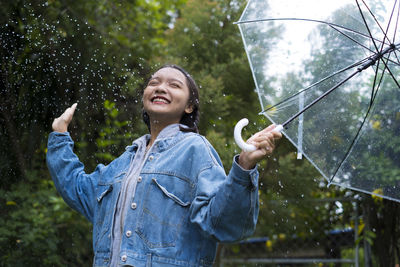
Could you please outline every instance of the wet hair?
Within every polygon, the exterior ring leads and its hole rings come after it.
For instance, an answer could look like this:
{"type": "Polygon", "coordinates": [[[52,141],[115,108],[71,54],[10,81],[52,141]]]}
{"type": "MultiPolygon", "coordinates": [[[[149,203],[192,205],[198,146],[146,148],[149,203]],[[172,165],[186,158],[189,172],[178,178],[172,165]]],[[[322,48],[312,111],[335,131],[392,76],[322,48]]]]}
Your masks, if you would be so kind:
{"type": "MultiPolygon", "coordinates": [[[[192,132],[199,133],[198,126],[200,121],[199,102],[199,90],[197,85],[195,81],[189,73],[181,67],[177,65],[171,64],[166,64],[159,68],[154,73],[164,68],[172,68],[178,70],[185,76],[187,85],[189,90],[189,97],[188,104],[192,107],[193,111],[190,113],[186,113],[181,117],[180,124],[187,126],[185,127],[180,126],[180,130],[186,132],[192,132]]],[[[150,120],[149,116],[146,111],[142,108],[142,118],[145,123],[151,132],[150,125],[150,120]]],[[[144,85],[147,86],[148,82],[144,85]]],[[[150,77],[148,81],[152,78],[150,77]]]]}

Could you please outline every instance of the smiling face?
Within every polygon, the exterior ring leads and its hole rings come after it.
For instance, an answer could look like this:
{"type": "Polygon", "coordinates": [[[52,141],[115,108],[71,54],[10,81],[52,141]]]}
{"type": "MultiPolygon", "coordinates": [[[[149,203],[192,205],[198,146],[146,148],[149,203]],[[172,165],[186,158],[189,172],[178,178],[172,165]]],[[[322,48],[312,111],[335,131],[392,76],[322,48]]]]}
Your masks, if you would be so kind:
{"type": "Polygon", "coordinates": [[[192,113],[192,108],[189,104],[189,90],[186,79],[183,73],[176,69],[168,67],[165,67],[154,73],[146,87],[143,94],[143,105],[144,109],[148,114],[150,118],[150,122],[153,123],[157,122],[166,125],[175,123],[179,123],[182,117],[186,113],[192,113]]]}

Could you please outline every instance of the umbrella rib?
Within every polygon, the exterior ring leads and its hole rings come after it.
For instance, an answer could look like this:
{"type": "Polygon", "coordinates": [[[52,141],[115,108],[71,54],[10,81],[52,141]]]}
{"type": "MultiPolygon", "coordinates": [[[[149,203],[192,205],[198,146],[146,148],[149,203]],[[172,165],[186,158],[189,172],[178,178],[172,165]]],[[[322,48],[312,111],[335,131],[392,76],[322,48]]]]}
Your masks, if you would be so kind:
{"type": "MultiPolygon", "coordinates": [[[[386,31],[384,31],[380,24],[377,20],[375,16],[366,3],[362,0],[362,1],[369,12],[384,35],[384,39],[388,40],[390,45],[394,43],[395,41],[395,37],[397,32],[397,28],[399,20],[400,9],[400,5],[399,4],[397,18],[395,26],[395,29],[393,37],[393,43],[387,36],[387,31],[388,33],[390,27],[390,23],[392,22],[393,15],[395,11],[398,0],[395,0],[395,2],[392,9],[389,21],[387,27],[386,31]]],[[[359,10],[364,21],[364,23],[367,28],[369,33],[371,34],[360,7],[359,6],[359,10]]],[[[380,52],[383,50],[385,42],[383,40],[381,43],[381,47],[380,52]]],[[[398,56],[394,49],[394,54],[398,62],[400,61],[398,56]]],[[[388,60],[397,65],[400,65],[400,63],[396,63],[396,62],[392,60],[388,57],[388,60]]],[[[378,49],[375,44],[375,41],[374,44],[378,52],[378,49]]],[[[372,38],[372,34],[370,39],[375,40],[372,38]]],[[[356,1],[357,3],[358,5],[358,1],[356,1]]]]}
{"type": "MultiPolygon", "coordinates": [[[[385,38],[387,38],[390,44],[392,43],[390,39],[387,36],[388,30],[389,32],[390,25],[392,21],[394,12],[395,12],[395,8],[396,6],[397,0],[395,0],[395,1],[390,17],[387,27],[386,32],[384,32],[385,36],[385,38]]],[[[397,18],[396,24],[396,28],[397,30],[398,17],[397,18]]],[[[396,30],[395,33],[393,37],[394,38],[395,38],[396,30]]]]}
{"type": "Polygon", "coordinates": [[[389,70],[388,71],[395,82],[400,89],[400,85],[398,84],[386,62],[383,60],[385,67],[382,75],[380,78],[377,88],[375,89],[377,74],[379,68],[377,67],[374,80],[373,86],[373,91],[371,96],[371,100],[363,120],[357,132],[347,150],[342,160],[336,169],[329,182],[330,184],[349,155],[353,146],[358,138],[365,123],[367,119],[372,107],[377,95],[379,89],[382,82],[385,71],[385,70],[389,70]]]}
{"type": "MultiPolygon", "coordinates": [[[[384,35],[384,39],[387,39],[389,42],[389,44],[392,43],[390,39],[388,38],[387,33],[392,19],[395,8],[397,1],[398,0],[395,0],[395,1],[391,14],[387,27],[387,28],[386,32],[382,27],[381,25],[376,18],[376,17],[374,14],[365,2],[364,0],[362,0],[362,1],[364,5],[367,9],[370,14],[373,18],[376,23],[384,35]]],[[[368,28],[367,24],[365,20],[362,12],[360,8],[361,17],[362,15],[364,22],[367,27],[368,28]]],[[[382,45],[383,47],[384,42],[383,40],[382,45]]],[[[369,29],[368,30],[369,32],[369,29]]],[[[372,39],[372,36],[371,37],[372,39]]]]}
{"type": "MultiPolygon", "coordinates": [[[[370,106],[372,106],[377,94],[381,84],[383,80],[384,75],[386,70],[388,71],[390,75],[393,79],[397,86],[400,88],[400,86],[395,78],[392,73],[390,69],[387,64],[388,61],[390,61],[389,58],[383,58],[382,56],[382,59],[379,59],[378,62],[375,72],[374,80],[373,82],[371,96],[370,102],[370,106]],[[382,70],[382,74],[379,80],[378,86],[376,86],[377,77],[378,77],[379,65],[381,61],[382,61],[384,65],[384,69],[382,70]]],[[[393,52],[389,52],[389,57],[390,55],[393,52]]]]}
{"type": "MultiPolygon", "coordinates": [[[[373,44],[376,50],[376,51],[380,51],[379,50],[376,44],[369,27],[364,15],[361,9],[361,7],[358,0],[356,0],[356,3],[360,13],[362,19],[367,30],[369,34],[369,38],[371,38],[373,44]]],[[[378,22],[378,26],[381,28],[379,23],[378,22]]],[[[368,10],[368,7],[367,8],[368,10]]]]}
{"type": "Polygon", "coordinates": [[[374,80],[373,82],[371,96],[370,102],[370,106],[372,106],[374,101],[375,101],[376,96],[379,88],[383,79],[384,73],[386,68],[386,64],[385,63],[385,67],[380,78],[380,80],[376,89],[375,88],[378,74],[380,61],[379,59],[375,72],[374,80]]]}
{"type": "MultiPolygon", "coordinates": [[[[325,21],[309,19],[299,18],[277,18],[275,19],[262,19],[250,20],[234,22],[234,24],[243,24],[259,22],[271,21],[288,20],[298,20],[312,22],[316,22],[324,24],[326,24],[331,27],[343,34],[347,37],[354,41],[358,44],[367,49],[373,53],[375,53],[374,51],[366,47],[352,39],[346,35],[341,31],[338,29],[343,29],[347,31],[352,32],[359,35],[373,40],[375,45],[375,41],[381,43],[383,43],[381,41],[363,33],[356,31],[346,27],[341,26],[337,24],[331,23],[325,21]]],[[[395,64],[400,65],[400,63],[397,63],[389,59],[391,61],[395,64]]]]}
{"type": "MultiPolygon", "coordinates": [[[[364,48],[373,53],[375,53],[375,51],[374,51],[368,47],[361,43],[356,40],[347,34],[342,31],[339,30],[339,29],[332,25],[328,25],[332,28],[338,32],[354,42],[364,48]]],[[[400,66],[400,63],[397,62],[392,60],[389,58],[387,58],[387,60],[392,62],[392,63],[400,66]]],[[[398,57],[396,53],[395,54],[395,55],[398,60],[398,57]]],[[[397,24],[396,25],[397,27],[397,24]]]]}
{"type": "Polygon", "coordinates": [[[295,114],[293,116],[283,123],[282,124],[282,125],[285,129],[287,125],[299,116],[310,108],[315,104],[335,90],[343,84],[349,80],[361,71],[361,67],[359,67],[359,68],[347,77],[337,84],[324,93],[314,100],[301,110],[295,114]]]}
{"type": "MultiPolygon", "coordinates": [[[[387,70],[394,81],[399,88],[400,88],[400,84],[397,81],[386,62],[390,61],[389,60],[389,58],[385,58],[378,61],[378,65],[375,72],[375,76],[373,86],[373,90],[374,90],[376,83],[377,76],[380,62],[382,61],[384,65],[384,69],[382,70],[382,74],[379,80],[379,82],[377,87],[375,90],[375,94],[372,95],[370,105],[372,105],[376,97],[381,84],[385,75],[385,71],[387,70]],[[386,59],[386,61],[384,60],[385,59],[386,59]]],[[[389,54],[390,55],[392,52],[389,53],[389,54]]]]}
{"type": "Polygon", "coordinates": [[[347,34],[340,30],[334,26],[332,25],[328,25],[332,28],[341,34],[357,44],[373,53],[376,51],[374,51],[368,47],[356,40],[347,34]]]}
{"type": "Polygon", "coordinates": [[[263,110],[259,113],[263,113],[266,112],[283,103],[295,97],[301,93],[302,93],[309,90],[313,87],[327,80],[336,75],[346,71],[362,64],[368,60],[370,58],[368,57],[366,58],[361,60],[337,71],[330,75],[325,77],[322,79],[312,84],[296,93],[285,99],[268,108],[268,109],[263,110]]]}
{"type": "Polygon", "coordinates": [[[391,70],[387,64],[388,61],[390,61],[389,58],[391,53],[396,51],[398,45],[392,44],[392,45],[384,50],[383,54],[388,53],[390,53],[389,54],[388,58],[384,58],[382,54],[382,53],[377,54],[378,58],[378,63],[375,72],[374,80],[372,88],[370,104],[370,106],[372,106],[377,94],[378,90],[379,89],[386,71],[387,70],[395,83],[400,89],[400,85],[394,76],[391,70]],[[382,61],[384,65],[384,69],[382,70],[382,74],[379,81],[378,85],[376,88],[376,83],[379,69],[379,65],[381,61],[382,61]]]}
{"type": "MultiPolygon", "coordinates": [[[[393,43],[395,42],[395,38],[397,33],[398,23],[399,23],[400,11],[400,4],[398,7],[397,18],[396,22],[395,29],[393,37],[393,43]]],[[[398,55],[397,54],[395,50],[394,53],[394,54],[398,62],[400,62],[398,55]]],[[[396,1],[397,3],[397,0],[396,1]]]]}
{"type": "MultiPolygon", "coordinates": [[[[400,4],[397,10],[397,18],[394,32],[393,39],[393,43],[395,42],[395,38],[397,33],[397,28],[399,27],[397,27],[399,22],[400,10],[400,4]]],[[[397,0],[396,1],[397,3],[397,0]]]]}
{"type": "MultiPolygon", "coordinates": [[[[383,61],[385,65],[385,69],[387,70],[397,86],[399,87],[397,88],[400,88],[400,84],[399,83],[395,77],[391,70],[387,65],[387,62],[383,61]]],[[[397,45],[399,45],[398,43],[397,45]]]]}
{"type": "Polygon", "coordinates": [[[363,120],[356,134],[348,148],[342,160],[331,177],[329,183],[330,184],[345,161],[349,155],[351,150],[359,136],[364,125],[366,121],[372,107],[372,105],[369,105],[363,120]]]}
{"type": "MultiPolygon", "coordinates": [[[[235,22],[233,23],[238,25],[241,24],[254,23],[258,22],[275,21],[297,20],[311,22],[315,22],[325,24],[339,28],[341,28],[347,31],[352,32],[358,34],[363,37],[372,38],[371,36],[360,32],[350,28],[346,27],[333,23],[325,21],[313,19],[299,18],[291,17],[293,18],[287,17],[289,18],[268,18],[260,19],[248,20],[235,22]]],[[[372,39],[377,42],[381,43],[381,41],[377,39],[372,39]]]]}
{"type": "Polygon", "coordinates": [[[389,58],[384,57],[386,58],[384,59],[388,59],[386,60],[398,66],[400,66],[400,60],[396,52],[394,51],[392,52],[394,53],[396,60],[397,58],[397,62],[389,58]]]}
{"type": "MultiPolygon", "coordinates": [[[[301,110],[286,121],[281,125],[285,128],[288,124],[299,116],[314,105],[315,104],[335,90],[354,76],[359,73],[375,64],[377,60],[379,61],[385,54],[390,53],[395,50],[397,49],[397,45],[393,44],[391,44],[391,45],[384,49],[382,52],[378,53],[371,57],[363,64],[355,71],[336,85],[331,88],[314,100],[310,103],[303,109],[301,110]]],[[[394,79],[396,83],[397,84],[398,84],[396,80],[397,79],[394,79]]]]}
{"type": "MultiPolygon", "coordinates": [[[[384,58],[388,61],[398,66],[400,66],[400,60],[397,53],[396,54],[396,50],[400,49],[398,48],[397,48],[391,52],[391,53],[395,54],[394,55],[397,60],[397,63],[395,60],[391,59],[388,57],[381,57],[384,58]]],[[[398,47],[400,45],[398,44],[394,46],[398,47]]]]}
{"type": "MultiPolygon", "coordinates": [[[[390,40],[387,36],[387,34],[389,31],[390,25],[392,21],[393,15],[394,14],[397,1],[398,0],[395,0],[395,3],[394,3],[392,11],[390,16],[389,23],[388,21],[386,32],[384,32],[385,38],[387,38],[389,42],[389,44],[393,44],[394,44],[394,40],[393,43],[390,40]]],[[[397,19],[395,27],[397,30],[398,21],[398,17],[397,15],[397,19]]],[[[382,52],[384,45],[382,42],[381,52],[382,52]]],[[[396,30],[393,37],[394,38],[395,38],[396,30]]],[[[386,63],[385,65],[385,69],[387,67],[386,63]]],[[[397,57],[396,53],[395,56],[397,57]]],[[[390,56],[390,53],[389,54],[390,56]]]]}
{"type": "MultiPolygon", "coordinates": [[[[374,79],[372,87],[370,103],[370,106],[372,106],[376,96],[379,88],[384,76],[385,71],[387,68],[387,64],[384,64],[385,66],[382,72],[379,83],[376,89],[375,88],[378,75],[379,67],[381,60],[378,60],[377,66],[376,67],[374,79]]],[[[389,54],[390,56],[390,53],[389,54]]]]}

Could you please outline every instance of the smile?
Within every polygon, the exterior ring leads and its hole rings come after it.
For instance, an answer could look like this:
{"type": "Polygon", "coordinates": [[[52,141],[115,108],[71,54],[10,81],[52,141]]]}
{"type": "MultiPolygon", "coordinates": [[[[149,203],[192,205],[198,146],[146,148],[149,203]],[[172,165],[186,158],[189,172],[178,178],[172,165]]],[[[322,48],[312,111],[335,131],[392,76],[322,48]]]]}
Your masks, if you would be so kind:
{"type": "Polygon", "coordinates": [[[157,96],[155,98],[154,96],[151,100],[152,103],[158,102],[160,103],[169,104],[170,102],[169,100],[163,97],[157,96]]]}

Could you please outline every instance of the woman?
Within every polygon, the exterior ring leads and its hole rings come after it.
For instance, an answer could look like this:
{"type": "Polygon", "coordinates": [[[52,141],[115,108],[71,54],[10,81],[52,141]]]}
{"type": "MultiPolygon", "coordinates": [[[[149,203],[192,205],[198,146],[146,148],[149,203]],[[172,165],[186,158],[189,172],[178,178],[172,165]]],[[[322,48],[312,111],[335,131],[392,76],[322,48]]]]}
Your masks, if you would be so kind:
{"type": "Polygon", "coordinates": [[[143,118],[149,129],[150,133],[134,141],[121,156],[106,166],[100,164],[91,175],[84,172],[84,166],[73,152],[73,142],[67,130],[76,108],[76,104],[66,110],[60,117],[55,119],[52,126],[54,131],[50,134],[48,144],[47,163],[57,189],[68,204],[89,219],[93,224],[94,266],[212,266],[215,256],[217,242],[228,242],[240,240],[252,234],[255,228],[258,214],[258,173],[256,167],[257,162],[273,152],[275,140],[280,138],[282,134],[272,131],[275,126],[270,126],[248,140],[258,148],[255,152],[243,152],[235,156],[229,175],[225,173],[217,153],[205,138],[198,134],[199,111],[198,88],[191,76],[183,69],[175,65],[167,65],[162,67],[152,75],[143,93],[143,118]]]}

